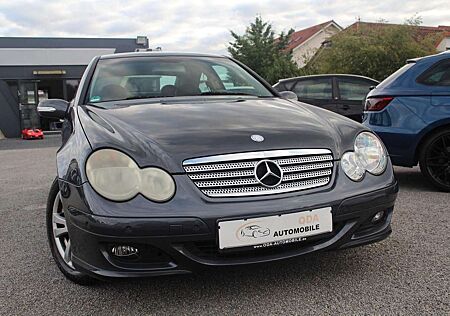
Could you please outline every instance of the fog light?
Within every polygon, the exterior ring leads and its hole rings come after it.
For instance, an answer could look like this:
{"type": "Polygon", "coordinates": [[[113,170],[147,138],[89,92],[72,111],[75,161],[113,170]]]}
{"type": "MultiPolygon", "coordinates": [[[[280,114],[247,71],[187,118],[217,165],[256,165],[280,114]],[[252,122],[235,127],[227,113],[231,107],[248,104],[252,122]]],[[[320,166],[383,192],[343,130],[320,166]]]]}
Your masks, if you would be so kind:
{"type": "Polygon", "coordinates": [[[385,212],[384,211],[380,211],[376,213],[371,220],[372,223],[375,223],[379,221],[383,218],[385,212]]]}
{"type": "Polygon", "coordinates": [[[122,245],[118,246],[114,246],[111,251],[114,256],[121,257],[126,257],[139,254],[138,253],[138,249],[134,247],[125,245],[122,245]]]}

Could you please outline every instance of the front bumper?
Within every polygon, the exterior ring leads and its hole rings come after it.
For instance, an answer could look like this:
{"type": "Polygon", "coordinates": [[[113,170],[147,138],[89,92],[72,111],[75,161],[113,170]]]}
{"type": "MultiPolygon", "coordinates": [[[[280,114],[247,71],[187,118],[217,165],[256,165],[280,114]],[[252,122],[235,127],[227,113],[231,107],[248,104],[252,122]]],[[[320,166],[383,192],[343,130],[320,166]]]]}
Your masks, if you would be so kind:
{"type": "MultiPolygon", "coordinates": [[[[304,241],[280,246],[242,251],[238,250],[222,252],[218,251],[217,221],[232,217],[223,212],[218,215],[206,217],[185,216],[175,217],[112,217],[93,215],[79,209],[75,203],[66,206],[73,256],[73,264],[80,270],[95,277],[136,277],[158,275],[187,273],[207,267],[240,265],[258,263],[290,258],[317,251],[345,248],[379,241],[387,237],[391,232],[390,224],[398,187],[394,181],[390,186],[370,192],[332,201],[326,203],[320,202],[316,205],[303,206],[282,212],[278,209],[258,215],[265,216],[277,214],[295,212],[328,206],[332,207],[334,232],[311,237],[304,241]],[[126,259],[114,257],[110,252],[114,245],[130,245],[139,249],[140,255],[126,259]],[[369,221],[379,211],[386,211],[383,219],[374,225],[369,221]]],[[[74,188],[71,193],[82,193],[82,190],[74,188]]],[[[242,212],[241,218],[246,218],[246,213],[242,212]]],[[[230,204],[230,210],[237,206],[230,204]]]]}

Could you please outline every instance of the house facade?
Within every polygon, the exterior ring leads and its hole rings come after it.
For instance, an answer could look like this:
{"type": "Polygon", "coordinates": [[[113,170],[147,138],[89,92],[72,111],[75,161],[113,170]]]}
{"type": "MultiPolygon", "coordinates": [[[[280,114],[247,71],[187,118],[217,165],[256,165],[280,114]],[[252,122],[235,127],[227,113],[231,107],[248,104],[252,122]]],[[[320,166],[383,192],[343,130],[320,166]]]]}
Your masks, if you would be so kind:
{"type": "Polygon", "coordinates": [[[316,53],[324,43],[326,43],[328,39],[342,30],[342,27],[332,20],[316,25],[294,32],[291,36],[287,49],[292,52],[292,59],[300,68],[305,66],[308,62],[316,53]]]}

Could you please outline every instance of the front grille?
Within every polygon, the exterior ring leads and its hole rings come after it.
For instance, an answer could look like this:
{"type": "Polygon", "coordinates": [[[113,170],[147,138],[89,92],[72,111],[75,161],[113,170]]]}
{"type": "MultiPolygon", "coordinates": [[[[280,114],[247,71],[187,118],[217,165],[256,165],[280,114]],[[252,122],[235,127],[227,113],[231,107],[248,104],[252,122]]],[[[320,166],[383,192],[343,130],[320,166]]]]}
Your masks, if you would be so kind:
{"type": "Polygon", "coordinates": [[[314,188],[326,185],[330,182],[333,169],[333,158],[330,150],[324,149],[298,149],[296,150],[279,150],[221,155],[185,160],[183,166],[188,176],[203,193],[210,197],[224,197],[249,196],[282,193],[303,190],[314,188]],[[269,160],[276,163],[282,171],[282,179],[278,186],[272,187],[265,186],[255,177],[255,168],[261,160],[269,160]]]}

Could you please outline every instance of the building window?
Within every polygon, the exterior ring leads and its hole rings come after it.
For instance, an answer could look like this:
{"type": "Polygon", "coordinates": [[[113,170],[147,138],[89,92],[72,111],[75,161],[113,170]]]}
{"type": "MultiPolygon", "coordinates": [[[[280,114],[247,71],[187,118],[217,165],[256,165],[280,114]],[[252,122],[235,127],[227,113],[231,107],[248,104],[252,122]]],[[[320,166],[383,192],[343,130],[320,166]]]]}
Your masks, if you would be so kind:
{"type": "Polygon", "coordinates": [[[19,94],[20,98],[20,103],[24,105],[35,104],[36,104],[35,91],[35,83],[33,82],[28,82],[26,83],[22,83],[20,86],[20,90],[19,94]]]}
{"type": "Polygon", "coordinates": [[[67,96],[67,100],[69,101],[73,100],[76,94],[79,84],[80,81],[78,80],[66,80],[66,86],[67,96]]]}

